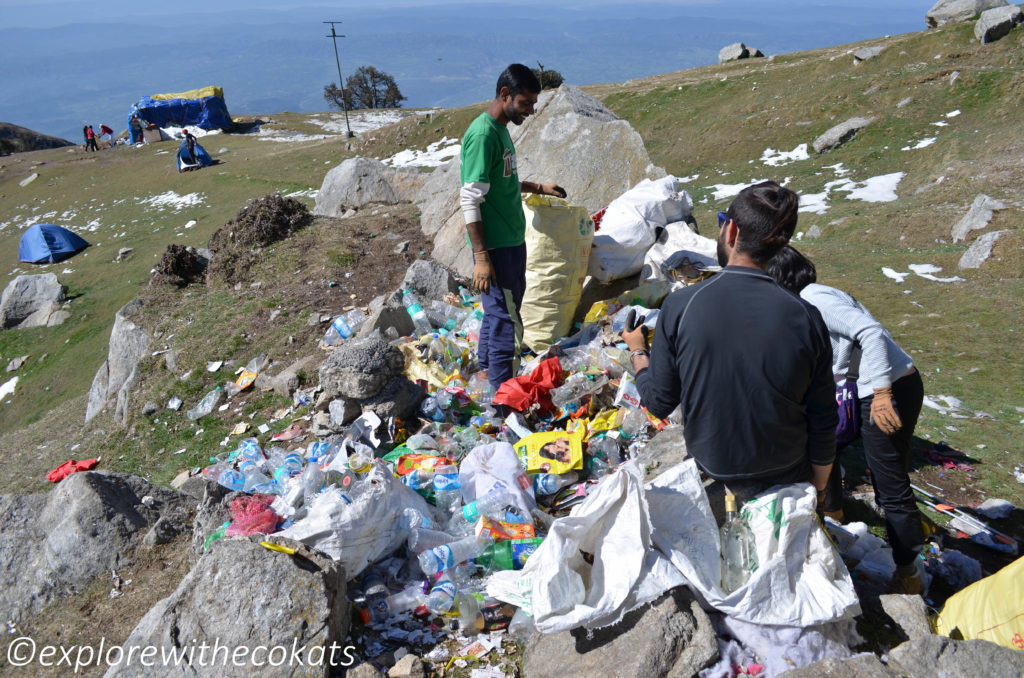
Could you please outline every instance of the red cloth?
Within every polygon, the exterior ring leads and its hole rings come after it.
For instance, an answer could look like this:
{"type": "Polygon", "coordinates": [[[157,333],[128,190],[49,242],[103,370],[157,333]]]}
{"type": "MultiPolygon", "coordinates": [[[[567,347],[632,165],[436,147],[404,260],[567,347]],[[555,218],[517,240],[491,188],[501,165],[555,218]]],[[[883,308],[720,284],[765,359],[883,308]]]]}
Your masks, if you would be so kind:
{"type": "Polygon", "coordinates": [[[101,135],[106,134],[113,134],[113,130],[107,126],[106,125],[102,125],[100,130],[101,134],[101,135]]]}
{"type": "Polygon", "coordinates": [[[506,405],[518,411],[523,411],[529,408],[533,403],[539,403],[543,410],[554,409],[549,396],[549,391],[562,383],[562,370],[558,357],[552,357],[541,362],[530,375],[526,375],[510,379],[501,384],[493,400],[495,404],[506,405]]]}
{"type": "Polygon", "coordinates": [[[79,461],[71,459],[52,470],[46,476],[49,481],[56,483],[70,475],[77,472],[89,470],[96,466],[100,460],[97,458],[87,460],[79,461]]]}

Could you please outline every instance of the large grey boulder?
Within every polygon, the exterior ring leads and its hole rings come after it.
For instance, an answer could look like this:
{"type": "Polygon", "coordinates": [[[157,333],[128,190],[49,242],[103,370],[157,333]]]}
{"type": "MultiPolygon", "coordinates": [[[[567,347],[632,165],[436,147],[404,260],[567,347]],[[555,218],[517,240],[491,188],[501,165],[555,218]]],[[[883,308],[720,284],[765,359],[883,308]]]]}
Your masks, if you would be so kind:
{"type": "Polygon", "coordinates": [[[115,418],[124,423],[127,417],[131,391],[138,377],[138,362],[147,355],[152,340],[145,329],[129,318],[145,304],[141,299],[135,299],[124,306],[116,314],[109,341],[108,356],[95,375],[88,395],[87,408],[85,418],[86,423],[106,407],[111,398],[116,397],[115,418]]]}
{"type": "Polygon", "coordinates": [[[831,128],[824,133],[813,142],[813,148],[818,153],[824,153],[832,150],[840,146],[853,138],[862,129],[872,122],[874,118],[855,117],[847,120],[831,128]]]}
{"type": "Polygon", "coordinates": [[[410,265],[400,288],[410,288],[424,306],[428,306],[431,300],[442,300],[448,292],[457,293],[459,288],[459,281],[449,270],[433,261],[422,259],[418,259],[410,265]]]}
{"type": "Polygon", "coordinates": [[[928,27],[936,27],[952,22],[961,22],[969,19],[988,9],[1004,6],[1008,4],[1007,0],[938,0],[926,14],[926,23],[928,27]]]}
{"type": "Polygon", "coordinates": [[[382,390],[373,397],[359,401],[363,411],[372,411],[380,417],[382,421],[386,421],[391,417],[396,417],[402,420],[407,421],[414,417],[420,404],[426,396],[424,389],[403,376],[396,376],[387,382],[382,390]]]}
{"type": "Polygon", "coordinates": [[[300,383],[299,374],[311,371],[319,365],[319,356],[311,355],[295,361],[283,369],[276,375],[268,379],[266,384],[277,393],[290,399],[300,383]]]}
{"type": "MultiPolygon", "coordinates": [[[[40,494],[0,496],[0,617],[15,620],[38,612],[54,599],[80,590],[95,579],[131,563],[136,551],[151,528],[163,517],[168,517],[178,526],[171,529],[176,533],[181,529],[193,500],[178,492],[155,486],[139,476],[88,471],[73,474],[61,481],[52,491],[40,494]]],[[[149,540],[156,544],[158,534],[149,540]]]]}
{"type": "Polygon", "coordinates": [[[523,663],[524,674],[533,678],[569,678],[612,675],[622,678],[692,677],[718,660],[719,652],[715,631],[708,616],[684,586],[671,591],[652,604],[629,613],[617,624],[590,632],[580,629],[548,635],[538,635],[527,648],[523,663]]]}
{"type": "Polygon", "coordinates": [[[1007,204],[983,194],[979,194],[973,202],[966,215],[952,227],[951,234],[954,243],[965,240],[970,231],[983,229],[988,225],[993,216],[993,211],[1005,209],[1007,204]]]}
{"type": "Polygon", "coordinates": [[[345,651],[350,605],[346,599],[345,574],[328,558],[299,543],[270,537],[297,551],[293,556],[261,547],[262,534],[248,538],[221,538],[184,578],[174,592],[149,610],[123,644],[124,657],[136,656],[135,665],[123,662],[107,670],[105,678],[145,676],[154,677],[291,676],[333,676],[353,660],[345,651]],[[157,655],[192,651],[196,658],[204,656],[206,661],[176,662],[156,661],[141,671],[137,660],[146,647],[157,647],[157,655]],[[205,643],[206,655],[198,654],[205,643]],[[333,654],[335,666],[329,666],[333,654]]]}
{"type": "Polygon", "coordinates": [[[50,318],[60,310],[61,304],[65,301],[66,287],[58,281],[57,276],[51,272],[46,274],[19,275],[10,282],[0,296],[0,329],[24,329],[59,324],[68,316],[57,316],[52,323],[50,318]]]}
{"type": "Polygon", "coordinates": [[[1021,23],[1024,16],[1020,7],[1015,5],[998,7],[984,11],[975,25],[974,32],[976,38],[984,44],[995,42],[1008,34],[1016,25],[1021,23]]]}
{"type": "Polygon", "coordinates": [[[378,338],[368,338],[355,338],[344,343],[327,358],[319,369],[320,384],[324,391],[324,396],[330,398],[338,396],[359,400],[371,398],[379,394],[389,381],[404,371],[404,356],[398,349],[378,338]]]}
{"type": "Polygon", "coordinates": [[[786,678],[902,678],[903,674],[890,669],[874,654],[864,653],[845,659],[830,657],[806,666],[780,674],[786,678]]]}
{"type": "Polygon", "coordinates": [[[721,64],[730,61],[748,58],[751,55],[749,49],[741,42],[736,42],[721,48],[718,55],[718,63],[721,64]]]}
{"type": "Polygon", "coordinates": [[[853,55],[855,65],[859,65],[861,62],[872,59],[880,55],[885,48],[883,45],[874,45],[856,50],[853,55]]]}
{"type": "Polygon", "coordinates": [[[934,678],[939,675],[945,678],[974,678],[979,675],[1024,676],[1024,652],[1007,648],[985,640],[957,640],[937,635],[928,635],[902,644],[889,652],[889,667],[911,678],[934,678]]]}
{"type": "Polygon", "coordinates": [[[357,208],[373,203],[394,204],[404,201],[410,201],[425,181],[425,175],[414,169],[389,167],[379,160],[365,157],[348,158],[328,172],[317,195],[313,214],[340,218],[350,208],[357,208]]]}
{"type": "Polygon", "coordinates": [[[991,255],[994,244],[1005,231],[1001,230],[987,233],[979,237],[964,254],[961,258],[958,264],[958,268],[962,270],[979,268],[991,255]]]}
{"type": "MultiPolygon", "coordinates": [[[[562,85],[558,90],[543,92],[538,101],[535,114],[518,127],[510,125],[509,130],[516,148],[517,169],[520,180],[528,181],[556,182],[567,190],[569,201],[595,212],[644,178],[656,179],[665,176],[665,171],[653,165],[640,136],[626,121],[620,119],[598,100],[570,85],[562,85]]],[[[468,280],[472,273],[472,259],[466,236],[464,219],[458,202],[459,180],[459,162],[458,157],[434,170],[415,201],[421,210],[421,225],[424,233],[434,238],[433,259],[468,280]]]]}

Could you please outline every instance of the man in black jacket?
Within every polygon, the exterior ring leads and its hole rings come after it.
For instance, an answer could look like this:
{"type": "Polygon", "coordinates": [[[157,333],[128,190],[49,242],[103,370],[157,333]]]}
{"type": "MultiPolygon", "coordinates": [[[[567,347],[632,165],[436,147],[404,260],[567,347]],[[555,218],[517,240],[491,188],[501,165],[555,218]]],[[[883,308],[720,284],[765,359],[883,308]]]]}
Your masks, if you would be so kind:
{"type": "Polygon", "coordinates": [[[776,484],[810,481],[820,493],[824,488],[834,459],[837,412],[828,333],[819,313],[809,304],[777,285],[763,268],[789,240],[797,223],[798,195],[771,181],[745,188],[719,218],[718,258],[723,270],[708,280],[672,293],[663,303],[650,353],[642,326],[623,333],[631,354],[642,404],[653,414],[663,418],[680,405],[687,451],[707,475],[751,495],[776,484]]]}

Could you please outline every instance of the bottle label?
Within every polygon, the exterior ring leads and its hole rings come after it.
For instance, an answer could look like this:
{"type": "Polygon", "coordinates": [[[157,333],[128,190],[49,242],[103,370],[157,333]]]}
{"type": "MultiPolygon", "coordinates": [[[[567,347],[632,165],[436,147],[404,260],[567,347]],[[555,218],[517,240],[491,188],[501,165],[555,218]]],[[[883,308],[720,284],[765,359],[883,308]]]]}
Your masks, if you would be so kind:
{"type": "Polygon", "coordinates": [[[452,491],[460,489],[460,486],[457,474],[442,474],[438,473],[434,475],[434,487],[435,491],[452,491]]]}
{"type": "Polygon", "coordinates": [[[352,330],[342,317],[339,316],[333,321],[332,326],[339,335],[344,339],[348,339],[354,334],[352,330]]]}
{"type": "Polygon", "coordinates": [[[436,583],[431,590],[431,592],[440,592],[449,597],[454,599],[456,592],[456,585],[451,581],[446,579],[436,583]]]}
{"type": "Polygon", "coordinates": [[[481,516],[477,510],[477,502],[475,501],[468,504],[463,507],[463,516],[467,522],[475,522],[481,516]]]}
{"type": "Polygon", "coordinates": [[[454,555],[449,545],[444,545],[434,549],[435,556],[441,566],[440,569],[449,569],[455,565],[454,559],[454,555]]]}
{"type": "Polygon", "coordinates": [[[417,303],[412,303],[407,306],[407,310],[412,317],[418,317],[424,313],[422,307],[417,303]]]}

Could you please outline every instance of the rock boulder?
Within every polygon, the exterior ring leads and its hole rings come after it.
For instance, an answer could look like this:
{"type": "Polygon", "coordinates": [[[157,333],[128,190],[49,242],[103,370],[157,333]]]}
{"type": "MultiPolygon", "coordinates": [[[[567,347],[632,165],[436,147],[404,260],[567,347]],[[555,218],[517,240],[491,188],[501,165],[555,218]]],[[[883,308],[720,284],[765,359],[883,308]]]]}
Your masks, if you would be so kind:
{"type": "Polygon", "coordinates": [[[359,400],[373,397],[379,394],[391,379],[402,374],[404,367],[404,358],[401,351],[378,338],[356,338],[346,342],[329,356],[319,368],[319,377],[325,396],[331,398],[339,396],[359,400]]]}
{"type": "Polygon", "coordinates": [[[144,303],[141,299],[135,299],[124,306],[116,314],[109,341],[108,356],[95,375],[89,392],[85,419],[86,423],[106,407],[111,398],[116,397],[115,418],[124,423],[127,417],[131,390],[138,376],[138,362],[147,355],[151,340],[146,330],[131,320],[130,316],[142,307],[144,303]]]}
{"type": "Polygon", "coordinates": [[[1024,20],[1024,14],[1019,6],[1010,5],[1008,6],[998,7],[984,11],[975,25],[974,33],[976,38],[984,44],[994,42],[1006,36],[1013,28],[1024,20]]]}
{"type": "Polygon", "coordinates": [[[751,55],[749,49],[741,42],[735,42],[720,49],[718,56],[718,63],[721,64],[730,61],[748,58],[751,55]]]}
{"type": "Polygon", "coordinates": [[[0,615],[9,620],[38,612],[57,597],[78,591],[96,578],[129,564],[146,534],[165,516],[169,521],[149,541],[157,544],[170,532],[177,532],[187,521],[188,509],[195,501],[180,493],[153,485],[139,476],[97,472],[80,472],[65,478],[52,491],[40,494],[0,496],[0,615]],[[145,496],[153,497],[153,502],[142,503],[145,496]]]}
{"type": "Polygon", "coordinates": [[[831,128],[812,142],[815,152],[820,154],[833,150],[852,139],[858,132],[872,122],[873,118],[854,117],[843,122],[831,128]]]}
{"type": "Polygon", "coordinates": [[[173,676],[314,676],[327,678],[354,661],[345,651],[350,605],[346,598],[345,574],[326,557],[296,542],[286,542],[297,554],[288,555],[262,547],[259,542],[267,537],[256,535],[251,538],[223,538],[215,542],[169,597],[156,604],[140,621],[123,645],[124,655],[139,658],[144,648],[155,647],[159,653],[193,652],[195,657],[205,656],[205,661],[192,661],[185,672],[182,665],[157,661],[140,673],[139,666],[123,662],[107,670],[105,678],[145,675],[150,677],[173,676]],[[198,654],[203,643],[207,646],[206,655],[198,654]],[[331,668],[332,647],[335,664],[331,668]]]}
{"type": "Polygon", "coordinates": [[[957,640],[937,635],[928,635],[903,643],[889,652],[889,667],[910,678],[933,678],[937,676],[968,677],[983,674],[1013,676],[1024,675],[1024,653],[983,640],[957,640]]]}
{"type": "Polygon", "coordinates": [[[1000,230],[987,233],[978,238],[964,254],[961,258],[958,264],[958,268],[962,270],[979,268],[991,255],[992,249],[995,243],[1005,231],[1000,230]]]}
{"type": "Polygon", "coordinates": [[[1005,6],[1009,4],[1006,0],[938,0],[926,14],[926,23],[928,27],[936,27],[952,22],[961,22],[969,19],[988,9],[1005,6]]]}
{"type": "Polygon", "coordinates": [[[313,214],[340,218],[351,208],[359,208],[372,203],[393,204],[404,201],[411,201],[426,180],[426,175],[413,168],[393,168],[374,158],[357,157],[347,159],[328,172],[316,197],[313,214]]]}
{"type": "Polygon", "coordinates": [[[526,650],[523,667],[524,673],[532,678],[566,678],[570,676],[594,676],[615,675],[621,678],[687,677],[696,675],[703,669],[717,661],[719,652],[715,631],[709,618],[687,589],[680,587],[666,594],[654,603],[629,613],[617,624],[590,632],[580,629],[548,635],[538,635],[526,650]]]}
{"type": "Polygon", "coordinates": [[[994,211],[1006,209],[1006,204],[984,194],[979,194],[973,202],[966,215],[952,227],[951,234],[954,243],[965,240],[967,235],[973,230],[979,230],[985,228],[992,219],[994,211]]]}
{"type": "Polygon", "coordinates": [[[51,316],[59,311],[61,304],[65,301],[66,287],[59,282],[56,275],[52,273],[30,275],[19,275],[10,282],[0,296],[0,329],[24,329],[59,324],[50,322],[51,316]]]}
{"type": "Polygon", "coordinates": [[[884,50],[884,46],[880,45],[875,45],[859,49],[854,52],[854,64],[858,65],[862,62],[877,57],[884,50]]]}

